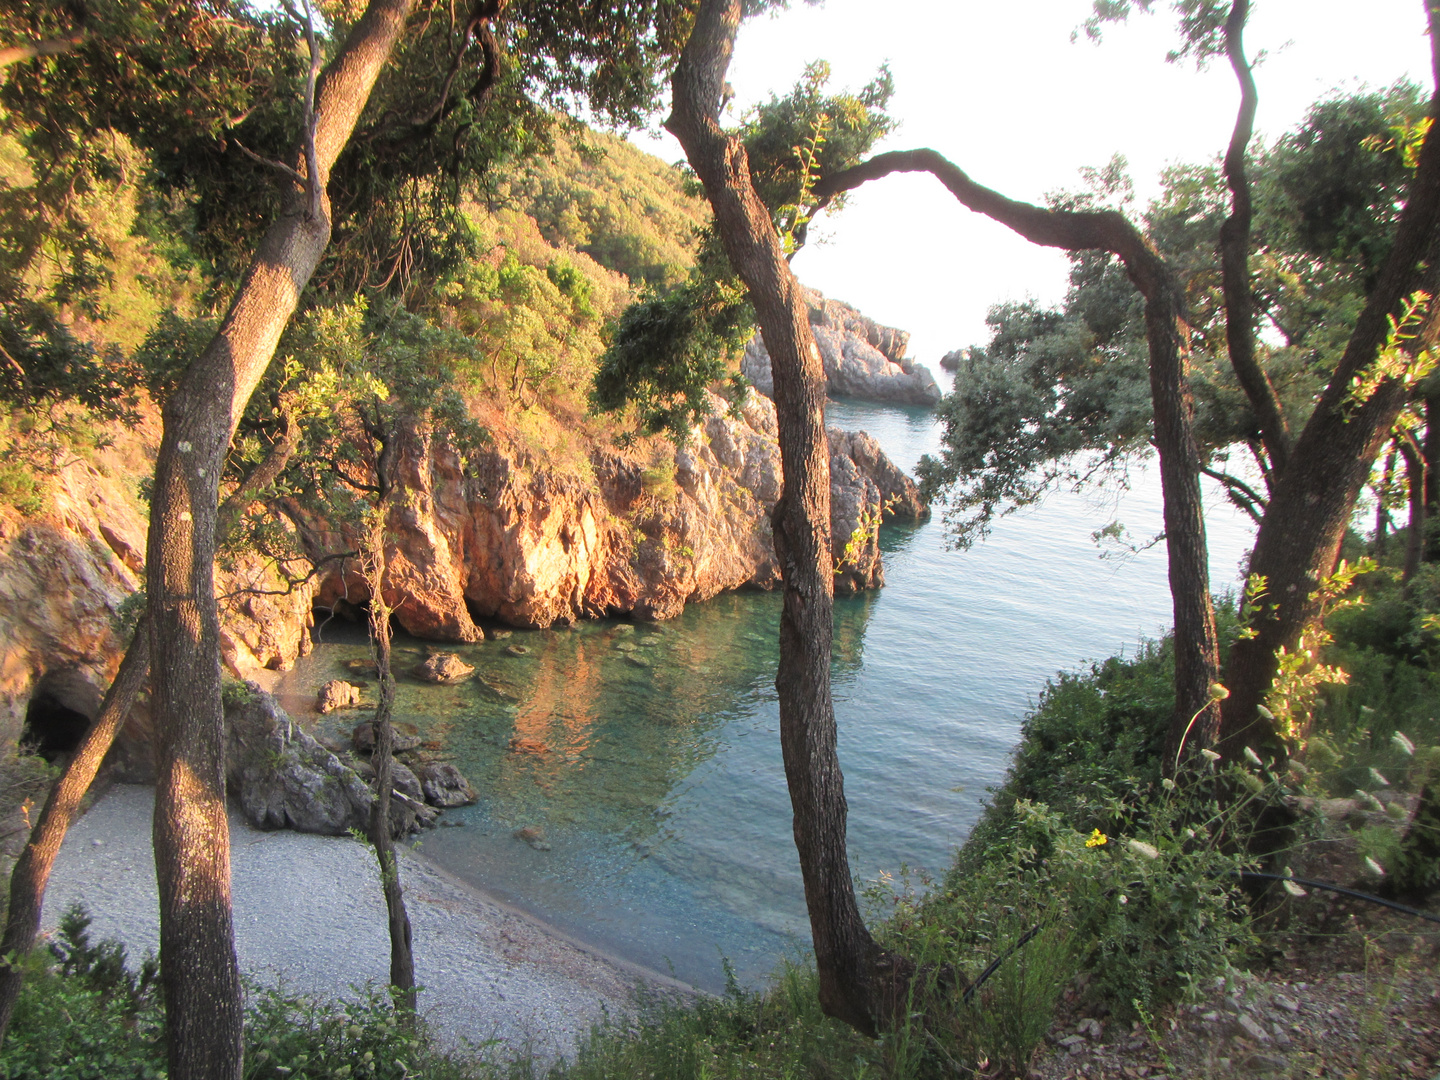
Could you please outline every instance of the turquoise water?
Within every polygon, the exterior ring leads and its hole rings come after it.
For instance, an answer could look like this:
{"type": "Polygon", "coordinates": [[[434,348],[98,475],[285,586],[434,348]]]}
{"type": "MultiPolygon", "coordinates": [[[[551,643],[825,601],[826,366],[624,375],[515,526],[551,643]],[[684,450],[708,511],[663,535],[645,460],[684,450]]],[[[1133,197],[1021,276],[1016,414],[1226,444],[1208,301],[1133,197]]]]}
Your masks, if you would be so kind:
{"type": "MultiPolygon", "coordinates": [[[[762,980],[782,954],[805,946],[807,927],[778,741],[774,678],[780,597],[754,593],[720,596],[660,625],[602,621],[568,630],[517,632],[508,640],[455,648],[479,677],[448,689],[401,681],[396,716],[440,743],[482,795],[478,804],[444,815],[458,825],[425,833],[421,850],[452,872],[599,947],[714,991],[723,986],[722,955],[745,982],[762,980]],[[544,829],[546,851],[513,835],[527,826],[544,829]]],[[[978,815],[986,789],[1001,779],[1023,716],[1054,672],[1129,649],[1170,622],[1163,547],[1120,562],[1101,560],[1089,534],[1117,516],[1141,537],[1159,528],[1159,480],[1152,469],[1139,471],[1119,503],[1065,494],[1000,523],[991,539],[966,553],[948,551],[940,521],[882,530],[887,586],[877,593],[837,601],[834,670],[839,746],[849,804],[851,868],[864,879],[921,868],[940,874],[978,815]]],[[[867,430],[907,470],[938,440],[928,411],[831,402],[830,424],[867,430]]],[[[1212,577],[1218,590],[1234,584],[1250,532],[1211,492],[1212,577]]],[[[351,630],[335,633],[286,680],[294,692],[341,674],[342,661],[368,653],[364,640],[351,630]]],[[[397,641],[398,671],[424,656],[421,642],[397,641]]]]}

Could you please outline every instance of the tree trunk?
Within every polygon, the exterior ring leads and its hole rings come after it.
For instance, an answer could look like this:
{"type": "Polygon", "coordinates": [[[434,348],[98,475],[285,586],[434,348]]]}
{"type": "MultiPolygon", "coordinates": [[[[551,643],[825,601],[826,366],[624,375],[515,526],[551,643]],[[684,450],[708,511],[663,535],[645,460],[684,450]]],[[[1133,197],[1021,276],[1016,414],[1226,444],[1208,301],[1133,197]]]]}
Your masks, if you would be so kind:
{"type": "Polygon", "coordinates": [[[1243,52],[1243,31],[1249,13],[1249,0],[1236,0],[1224,26],[1226,52],[1241,88],[1241,103],[1223,167],[1231,198],[1232,210],[1220,229],[1219,243],[1226,322],[1226,339],[1231,365],[1255,413],[1269,465],[1266,476],[1283,471],[1288,458],[1290,437],[1287,423],[1272,384],[1255,357],[1255,317],[1249,268],[1251,240],[1252,198],[1246,167],[1246,151],[1252,135],[1258,95],[1250,66],[1243,52]]]}
{"type": "Polygon", "coordinates": [[[1426,513],[1425,492],[1428,480],[1426,463],[1421,447],[1408,438],[1404,438],[1400,445],[1405,465],[1408,493],[1408,506],[1409,514],[1402,582],[1408,584],[1418,569],[1423,556],[1427,518],[1426,513]]]}
{"type": "Polygon", "coordinates": [[[147,557],[157,774],[154,841],[160,904],[162,976],[169,1034],[169,1073],[173,1080],[238,1080],[242,1065],[241,990],[234,948],[224,778],[223,711],[220,694],[219,627],[213,580],[219,475],[236,424],[330,238],[327,178],[405,24],[412,0],[373,0],[319,81],[312,139],[299,157],[299,169],[310,178],[308,191],[292,190],[278,219],[266,233],[216,337],[190,367],[164,408],[164,432],[156,464],[147,557]]]}
{"type": "Polygon", "coordinates": [[[1386,458],[1379,487],[1376,496],[1376,517],[1374,533],[1374,549],[1377,556],[1383,557],[1387,551],[1390,516],[1386,503],[1386,499],[1393,482],[1395,464],[1397,453],[1393,445],[1386,458]]]}
{"type": "Polygon", "coordinates": [[[6,927],[0,951],[0,1043],[8,1029],[22,981],[21,959],[35,946],[49,874],[74,815],[136,699],[148,680],[150,643],[146,618],[142,616],[116,675],[106,693],[98,715],[60,777],[54,783],[25,848],[12,871],[6,927]]]}
{"type": "Polygon", "coordinates": [[[1208,557],[1199,473],[1201,464],[1194,433],[1194,410],[1185,369],[1190,347],[1183,292],[1173,272],[1140,232],[1120,212],[1060,212],[1012,200],[974,182],[965,172],[931,149],[883,153],[843,172],[820,179],[813,191],[821,208],[836,195],[894,172],[930,172],[965,206],[1007,226],[1032,243],[1071,251],[1098,250],[1111,252],[1123,261],[1128,275],[1144,298],[1156,448],[1160,459],[1169,575],[1174,615],[1176,660],[1175,705],[1167,735],[1166,765],[1172,767],[1182,748],[1192,753],[1212,744],[1218,732],[1219,712],[1209,690],[1219,673],[1218,639],[1208,581],[1208,557]]]}
{"type": "Polygon", "coordinates": [[[905,978],[904,964],[882,952],[864,925],[855,899],[846,849],[847,808],[838,758],[830,676],[833,623],[833,573],[829,531],[829,456],[824,424],[825,377],[799,286],[789,268],[768,212],[753,187],[744,145],[719,127],[721,94],[742,12],[742,0],[704,0],[673,79],[673,107],[665,126],[679,140],[709,199],[727,256],[749,291],[773,368],[784,486],[771,518],[784,586],[777,681],[783,755],[820,983],[820,1002],[825,1012],[870,1035],[889,1019],[905,978]]]}
{"type": "MultiPolygon", "coordinates": [[[[396,685],[391,666],[391,610],[382,597],[386,569],[385,526],[392,486],[388,477],[391,441],[382,441],[376,460],[377,483],[380,491],[373,513],[365,559],[370,591],[370,625],[380,685],[380,698],[374,722],[375,746],[372,762],[376,771],[377,793],[371,811],[370,838],[376,853],[386,905],[391,950],[390,983],[396,993],[396,1004],[412,1020],[416,1003],[412,934],[412,928],[405,905],[394,846],[390,812],[393,786],[393,731],[392,716],[396,685]]],[[[372,438],[380,433],[370,428],[372,438]]]]}
{"type": "MultiPolygon", "coordinates": [[[[1420,287],[1434,296],[1440,281],[1440,254],[1436,226],[1440,216],[1440,139],[1427,138],[1397,227],[1394,245],[1353,331],[1342,358],[1293,448],[1286,470],[1279,475],[1258,533],[1250,565],[1251,581],[1263,580],[1264,593],[1246,619],[1253,636],[1241,638],[1229,650],[1225,682],[1230,694],[1223,704],[1220,753],[1235,761],[1248,745],[1281,759],[1288,753],[1283,737],[1258,711],[1273,686],[1279,649],[1295,650],[1302,634],[1321,613],[1320,583],[1332,572],[1359,493],[1405,402],[1406,390],[1399,379],[1382,381],[1362,404],[1352,399],[1352,381],[1374,362],[1404,301],[1420,287]]],[[[1440,13],[1426,6],[1437,89],[1432,99],[1431,116],[1440,115],[1440,13]]],[[[1425,349],[1440,339],[1440,305],[1432,304],[1417,339],[1406,346],[1425,349]]]]}
{"type": "MultiPolygon", "coordinates": [[[[49,874],[82,797],[88,790],[148,677],[150,640],[146,617],[142,615],[97,717],[52,790],[12,874],[6,929],[0,948],[0,1045],[4,1039],[21,986],[21,972],[14,964],[4,962],[3,957],[18,958],[31,950],[38,930],[49,874]]],[[[291,413],[284,413],[282,433],[265,458],[226,499],[217,513],[217,541],[222,543],[253,496],[273,481],[285,468],[298,445],[299,429],[291,413]]]]}
{"type": "MultiPolygon", "coordinates": [[[[1425,432],[1423,443],[1427,480],[1425,501],[1427,522],[1440,517],[1440,376],[1431,375],[1431,387],[1424,398],[1425,432]]],[[[1425,561],[1430,562],[1440,561],[1440,531],[1432,526],[1426,539],[1425,561]]]]}

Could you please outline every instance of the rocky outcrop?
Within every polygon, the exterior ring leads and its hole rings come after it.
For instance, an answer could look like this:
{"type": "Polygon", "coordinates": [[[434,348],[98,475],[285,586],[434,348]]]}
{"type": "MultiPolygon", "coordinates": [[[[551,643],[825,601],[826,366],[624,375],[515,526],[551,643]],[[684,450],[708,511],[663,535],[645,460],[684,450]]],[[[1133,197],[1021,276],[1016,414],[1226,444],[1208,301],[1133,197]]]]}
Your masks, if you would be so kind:
{"type": "MultiPolygon", "coordinates": [[[[629,452],[594,448],[587,476],[566,475],[530,464],[523,449],[493,445],[464,461],[444,441],[411,430],[396,442],[397,473],[408,490],[388,521],[386,600],[407,632],[431,639],[474,642],[483,636],[477,617],[531,628],[605,615],[630,614],[643,619],[670,619],[689,604],[738,587],[769,589],[780,583],[768,515],[780,493],[781,475],[774,405],[753,393],[736,410],[712,395],[713,414],[696,427],[692,441],[678,450],[660,441],[629,452]]],[[[874,527],[884,514],[923,514],[914,485],[889,463],[866,435],[832,434],[832,539],[835,559],[847,562],[836,583],[843,591],[880,583],[880,565],[874,527]]],[[[334,569],[318,586],[317,604],[362,603],[369,597],[366,580],[351,563],[334,569]]],[[[305,542],[316,556],[354,548],[354,538],[298,511],[305,542]]]]}
{"type": "Polygon", "coordinates": [[[358,707],[361,702],[361,688],[339,679],[326,682],[317,693],[316,710],[323,715],[345,708],[358,707]]]}
{"type": "MultiPolygon", "coordinates": [[[[816,290],[804,290],[812,332],[821,353],[827,380],[827,393],[833,397],[846,397],[892,404],[935,405],[943,395],[930,370],[904,357],[910,334],[878,324],[847,305],[826,298],[816,290]]],[[[740,370],[763,395],[774,397],[770,357],[758,331],[746,347],[740,370]]]]}
{"type": "Polygon", "coordinates": [[[226,695],[227,783],[230,796],[237,799],[247,820],[259,829],[288,829],[329,835],[344,835],[353,829],[364,830],[368,824],[373,794],[353,769],[298,727],[270,696],[252,682],[226,695]]]}
{"type": "Polygon", "coordinates": [[[962,348],[954,350],[943,355],[939,362],[940,369],[953,372],[958,371],[962,363],[968,358],[969,350],[962,348]]]}

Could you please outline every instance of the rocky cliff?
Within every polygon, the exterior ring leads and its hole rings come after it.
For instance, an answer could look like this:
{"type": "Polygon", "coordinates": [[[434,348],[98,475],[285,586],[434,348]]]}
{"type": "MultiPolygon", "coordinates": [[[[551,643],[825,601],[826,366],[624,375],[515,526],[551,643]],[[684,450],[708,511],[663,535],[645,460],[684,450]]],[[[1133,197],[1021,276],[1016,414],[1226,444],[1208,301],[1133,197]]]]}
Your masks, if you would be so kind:
{"type": "MultiPolygon", "coordinates": [[[[597,616],[630,614],[643,619],[670,619],[687,604],[736,588],[772,588],[780,581],[767,517],[781,490],[775,407],[766,397],[752,394],[732,415],[718,396],[711,401],[715,411],[682,449],[653,445],[641,453],[594,447],[588,474],[567,476],[529,463],[521,447],[496,445],[464,461],[444,441],[411,430],[400,440],[398,470],[409,495],[391,514],[386,591],[399,623],[416,636],[455,641],[474,641],[483,634],[477,619],[535,628],[597,616]]],[[[831,431],[832,545],[837,561],[837,591],[874,587],[884,580],[874,533],[882,516],[925,514],[912,482],[891,465],[868,435],[831,431]]],[[[320,583],[315,602],[323,608],[365,603],[369,589],[353,563],[337,565],[320,583]]],[[[314,557],[353,548],[353,538],[301,515],[304,542],[314,557]]]]}
{"type": "MultiPolygon", "coordinates": [[[[847,305],[824,297],[819,291],[805,289],[805,295],[812,332],[823,359],[830,396],[855,398],[893,404],[934,405],[943,395],[930,370],[904,357],[910,334],[878,324],[847,305]]],[[[746,348],[741,367],[742,372],[766,397],[773,397],[773,381],[769,354],[758,331],[746,348]]]]}
{"type": "MultiPolygon", "coordinates": [[[[768,589],[780,583],[767,517],[782,486],[773,403],[754,394],[730,416],[722,399],[683,449],[658,440],[627,452],[592,444],[587,469],[563,473],[517,446],[499,443],[464,461],[444,441],[412,430],[402,440],[400,474],[408,493],[391,515],[388,590],[399,623],[416,636],[453,641],[475,640],[483,633],[477,620],[532,627],[606,614],[661,620],[678,614],[685,604],[741,587],[768,589]]],[[[125,435],[120,446],[66,464],[55,473],[45,512],[27,517],[0,507],[0,739],[12,747],[29,723],[29,737],[68,750],[94,714],[125,649],[125,602],[142,590],[147,513],[135,480],[148,472],[157,433],[147,428],[125,435]]],[[[327,576],[291,588],[268,561],[242,556],[217,565],[224,666],[235,677],[285,667],[310,649],[311,609],[362,605],[369,597],[353,563],[332,563],[327,576]]],[[[831,430],[832,536],[839,593],[877,586],[884,580],[875,536],[882,516],[920,517],[927,512],[911,483],[866,435],[831,430]]],[[[142,700],[117,746],[115,763],[129,779],[145,779],[149,771],[148,720],[142,700]]],[[[294,513],[301,542],[315,557],[353,548],[352,540],[323,522],[294,513]]]]}

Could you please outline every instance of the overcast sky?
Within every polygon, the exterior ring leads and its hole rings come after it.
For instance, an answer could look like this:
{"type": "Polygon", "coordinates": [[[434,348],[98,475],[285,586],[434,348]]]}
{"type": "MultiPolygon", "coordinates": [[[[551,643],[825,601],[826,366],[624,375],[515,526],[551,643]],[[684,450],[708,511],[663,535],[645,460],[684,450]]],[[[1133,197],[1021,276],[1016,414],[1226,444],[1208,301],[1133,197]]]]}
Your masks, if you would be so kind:
{"type": "MultiPolygon", "coordinates": [[[[830,0],[754,20],[742,28],[729,78],[737,94],[732,120],[749,105],[787,91],[812,59],[827,59],[835,70],[831,88],[860,87],[888,60],[897,85],[890,109],[902,125],[879,149],[933,146],[984,184],[1016,199],[1040,202],[1047,192],[1077,185],[1079,168],[1105,164],[1115,152],[1127,157],[1141,203],[1157,192],[1156,179],[1166,164],[1212,160],[1227,144],[1239,96],[1233,75],[1225,63],[1198,73],[1192,63],[1167,64],[1164,56],[1177,41],[1174,17],[1166,10],[1108,29],[1102,44],[1069,40],[1090,9],[1089,0],[1019,0],[986,4],[955,0],[830,0]]],[[[811,228],[812,243],[794,259],[800,279],[874,318],[912,332],[911,355],[933,366],[944,351],[985,340],[985,311],[997,301],[1030,297],[1054,303],[1063,297],[1067,263],[1061,254],[1034,247],[1003,228],[967,211],[929,176],[894,177],[869,185],[852,196],[845,211],[811,228]]],[[[1429,89],[1429,61],[1422,0],[1257,0],[1246,37],[1247,52],[1267,54],[1257,71],[1260,99],[1257,130],[1270,139],[1299,123],[1311,103],[1338,90],[1388,86],[1404,76],[1429,89]]],[[[681,158],[678,143],[637,134],[634,141],[669,161],[681,158]]]]}

